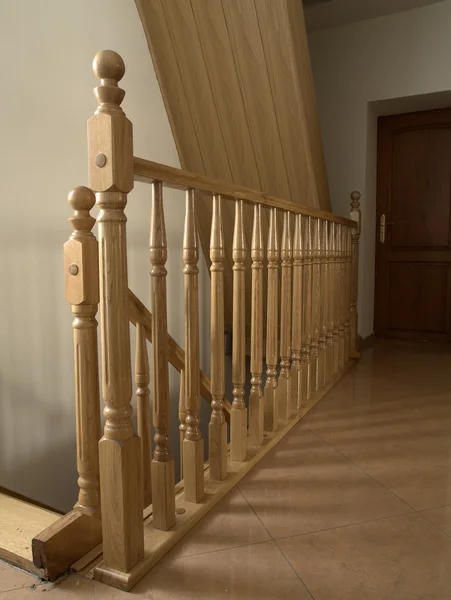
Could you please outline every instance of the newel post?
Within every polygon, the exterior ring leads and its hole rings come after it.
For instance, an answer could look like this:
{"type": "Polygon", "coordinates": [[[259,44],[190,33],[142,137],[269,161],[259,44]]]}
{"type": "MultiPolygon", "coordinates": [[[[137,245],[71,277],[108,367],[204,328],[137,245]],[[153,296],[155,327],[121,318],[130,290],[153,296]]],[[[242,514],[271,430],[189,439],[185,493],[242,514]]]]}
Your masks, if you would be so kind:
{"type": "Polygon", "coordinates": [[[350,218],[357,223],[357,229],[352,232],[352,287],[350,313],[350,354],[352,358],[358,351],[358,342],[357,338],[358,332],[358,314],[357,310],[358,290],[359,247],[360,234],[361,230],[361,217],[360,204],[361,194],[357,191],[351,192],[351,210],[349,214],[350,218]]]}
{"type": "Polygon", "coordinates": [[[127,203],[127,193],[133,189],[133,161],[132,126],[120,106],[125,93],[118,85],[125,72],[124,63],[118,54],[108,50],[97,53],[93,62],[93,72],[101,82],[94,92],[99,105],[94,115],[88,122],[89,185],[96,194],[96,201],[99,208],[98,227],[100,258],[100,296],[102,359],[102,376],[105,423],[104,435],[99,444],[103,546],[104,563],[100,570],[110,572],[112,577],[131,570],[143,557],[143,494],[141,440],[133,430],[131,401],[132,393],[130,343],[127,295],[128,291],[125,207],[127,203]]]}
{"type": "Polygon", "coordinates": [[[77,462],[79,494],[74,509],[90,516],[100,517],[99,461],[98,444],[101,435],[98,368],[97,327],[96,315],[99,301],[98,255],[97,241],[91,230],[96,220],[89,214],[95,202],[95,197],[92,191],[85,187],[77,187],[68,195],[68,201],[74,211],[73,215],[69,220],[73,229],[71,237],[64,245],[64,260],[66,297],[74,314],[73,326],[75,387],[77,462]]]}

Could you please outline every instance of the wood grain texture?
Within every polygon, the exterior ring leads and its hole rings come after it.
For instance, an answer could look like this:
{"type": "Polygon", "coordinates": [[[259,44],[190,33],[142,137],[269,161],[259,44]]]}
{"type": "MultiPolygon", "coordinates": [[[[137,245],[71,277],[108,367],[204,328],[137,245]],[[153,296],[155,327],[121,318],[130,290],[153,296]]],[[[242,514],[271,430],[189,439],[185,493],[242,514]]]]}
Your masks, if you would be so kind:
{"type": "Polygon", "coordinates": [[[251,379],[251,388],[249,400],[249,444],[258,446],[263,443],[264,435],[264,403],[262,389],[263,345],[263,297],[264,293],[263,282],[263,261],[264,257],[263,236],[261,218],[261,205],[255,204],[254,209],[254,218],[251,248],[252,266],[252,294],[251,337],[250,365],[251,379]]]}
{"type": "Polygon", "coordinates": [[[310,372],[311,392],[319,390],[319,339],[321,290],[320,267],[320,231],[321,223],[319,219],[314,219],[312,223],[312,293],[311,308],[312,312],[311,321],[311,340],[310,363],[309,362],[310,372]]]}
{"type": "Polygon", "coordinates": [[[266,338],[266,374],[267,376],[264,391],[264,427],[266,431],[276,431],[278,422],[277,381],[278,345],[278,327],[279,323],[278,318],[279,314],[278,310],[279,286],[279,248],[277,230],[277,211],[274,207],[270,213],[270,218],[268,242],[267,247],[268,272],[267,295],[267,315],[266,338]]]}
{"type": "Polygon", "coordinates": [[[312,221],[311,217],[306,217],[304,224],[304,254],[303,281],[302,336],[301,377],[301,402],[303,406],[307,402],[311,395],[312,386],[310,365],[311,357],[312,323],[312,221]]]}
{"type": "Polygon", "coordinates": [[[295,215],[295,222],[293,248],[293,297],[291,341],[292,358],[291,367],[291,380],[292,390],[291,407],[294,409],[301,409],[302,376],[301,365],[302,341],[302,334],[303,326],[302,322],[303,306],[303,248],[302,215],[295,215]]]}
{"type": "Polygon", "coordinates": [[[152,463],[152,501],[154,517],[154,526],[159,529],[168,530],[175,524],[175,490],[174,462],[169,450],[170,402],[169,388],[167,295],[166,282],[167,241],[163,203],[163,187],[161,182],[153,182],[152,187],[151,216],[150,223],[149,254],[150,265],[152,322],[153,341],[152,345],[153,383],[153,424],[155,431],[154,439],[155,445],[152,463]]]}
{"type": "Polygon", "coordinates": [[[278,382],[278,392],[279,414],[282,420],[290,419],[291,409],[291,362],[292,308],[292,266],[293,260],[290,212],[283,212],[283,228],[281,250],[281,282],[280,305],[280,370],[278,382]]]}
{"type": "Polygon", "coordinates": [[[213,214],[211,226],[210,251],[211,297],[210,367],[211,371],[212,412],[209,427],[209,452],[210,476],[215,479],[223,480],[227,475],[227,427],[224,414],[223,405],[225,389],[224,344],[224,241],[222,217],[222,198],[218,195],[213,198],[213,214]]]}
{"type": "Polygon", "coordinates": [[[44,576],[42,561],[35,565],[33,561],[31,540],[41,532],[55,523],[61,518],[60,514],[39,507],[0,492],[0,560],[4,560],[22,569],[35,573],[40,576],[44,576]]]}
{"type": "Polygon", "coordinates": [[[246,248],[244,234],[243,203],[240,199],[235,204],[235,220],[233,242],[233,317],[232,362],[233,402],[232,402],[230,439],[231,449],[231,461],[242,461],[246,459],[248,438],[247,433],[247,410],[244,398],[245,371],[245,270],[246,248]]]}
{"type": "Polygon", "coordinates": [[[203,448],[203,441],[199,427],[200,419],[199,340],[198,263],[199,257],[197,233],[195,214],[195,195],[193,189],[189,189],[186,194],[185,222],[183,244],[185,315],[185,350],[186,354],[185,369],[185,407],[187,415],[185,421],[187,426],[183,446],[183,463],[185,492],[187,500],[193,502],[200,502],[204,495],[203,448]]]}
{"type": "Polygon", "coordinates": [[[143,475],[143,491],[144,507],[150,506],[152,499],[151,469],[152,453],[151,415],[150,404],[150,376],[146,337],[144,325],[137,323],[136,328],[135,372],[136,393],[137,407],[137,432],[141,440],[143,475]]]}
{"type": "Polygon", "coordinates": [[[132,393],[130,344],[127,295],[128,286],[127,279],[126,220],[124,212],[127,201],[127,194],[133,187],[133,152],[131,123],[127,120],[120,106],[125,93],[117,86],[126,71],[121,57],[111,50],[97,53],[93,63],[93,70],[101,84],[94,90],[99,104],[95,115],[88,122],[89,187],[96,192],[97,204],[100,210],[97,222],[100,260],[100,289],[103,395],[105,403],[105,422],[104,435],[99,444],[102,525],[105,565],[117,574],[127,572],[143,558],[143,534],[142,515],[143,507],[141,442],[133,430],[131,398],[132,393]],[[99,166],[95,158],[101,154],[105,157],[104,166],[99,166]]]}
{"type": "Polygon", "coordinates": [[[327,308],[329,292],[327,285],[327,250],[328,230],[326,221],[320,221],[320,308],[319,331],[319,351],[318,374],[318,387],[320,388],[324,386],[326,382],[326,371],[327,329],[327,308]]]}
{"type": "Polygon", "coordinates": [[[69,194],[68,201],[75,213],[69,220],[74,231],[64,246],[64,264],[67,301],[71,304],[71,309],[74,316],[73,325],[76,424],[77,464],[79,493],[75,508],[86,515],[100,517],[100,494],[98,442],[101,436],[100,413],[100,400],[98,368],[97,323],[96,317],[99,300],[99,266],[97,241],[91,230],[96,220],[89,214],[95,203],[95,195],[89,188],[77,187],[69,194]]]}
{"type": "Polygon", "coordinates": [[[352,230],[351,235],[352,272],[351,308],[350,320],[351,354],[356,353],[358,349],[358,309],[357,305],[358,299],[358,280],[359,258],[359,246],[361,223],[361,215],[360,204],[361,194],[357,191],[351,192],[351,209],[349,215],[350,219],[355,221],[358,225],[357,230],[352,230]]]}
{"type": "Polygon", "coordinates": [[[180,372],[180,379],[179,402],[179,410],[178,414],[179,418],[179,427],[180,449],[180,476],[183,480],[183,442],[185,438],[186,430],[187,427],[186,422],[185,392],[185,373],[183,368],[180,372]]]}
{"type": "Polygon", "coordinates": [[[332,278],[333,292],[332,296],[333,328],[333,373],[336,374],[339,370],[339,287],[339,256],[337,244],[337,232],[338,228],[337,224],[332,223],[330,227],[330,235],[329,239],[330,251],[330,257],[332,269],[332,278]]]}
{"type": "Polygon", "coordinates": [[[345,282],[346,278],[345,274],[346,266],[346,256],[345,243],[344,228],[338,224],[337,239],[338,269],[338,275],[339,319],[338,330],[339,328],[339,356],[338,360],[340,371],[343,367],[345,362],[345,301],[346,289],[345,282]]]}

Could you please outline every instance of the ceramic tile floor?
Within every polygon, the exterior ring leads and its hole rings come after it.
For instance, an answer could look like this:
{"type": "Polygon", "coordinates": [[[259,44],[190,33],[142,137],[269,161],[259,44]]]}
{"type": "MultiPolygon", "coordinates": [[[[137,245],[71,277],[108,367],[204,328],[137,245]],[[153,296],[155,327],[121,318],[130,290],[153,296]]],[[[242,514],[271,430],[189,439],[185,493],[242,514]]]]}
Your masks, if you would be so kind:
{"type": "MultiPolygon", "coordinates": [[[[152,599],[218,599],[413,600],[451,600],[451,348],[398,342],[379,342],[363,353],[360,363],[205,519],[135,587],[131,594],[152,599]]],[[[67,598],[125,598],[124,593],[73,574],[56,585],[44,583],[5,564],[0,564],[0,599],[23,600],[45,591],[56,600],[67,598]]]]}

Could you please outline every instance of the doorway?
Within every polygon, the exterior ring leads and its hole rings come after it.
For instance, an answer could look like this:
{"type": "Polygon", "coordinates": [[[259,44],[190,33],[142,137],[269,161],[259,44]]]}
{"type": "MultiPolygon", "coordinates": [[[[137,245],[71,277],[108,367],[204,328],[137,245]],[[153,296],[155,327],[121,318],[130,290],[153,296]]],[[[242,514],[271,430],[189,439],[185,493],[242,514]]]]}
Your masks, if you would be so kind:
{"type": "Polygon", "coordinates": [[[377,209],[375,303],[375,331],[377,336],[421,340],[450,341],[451,266],[451,109],[440,109],[378,118],[377,209]]]}

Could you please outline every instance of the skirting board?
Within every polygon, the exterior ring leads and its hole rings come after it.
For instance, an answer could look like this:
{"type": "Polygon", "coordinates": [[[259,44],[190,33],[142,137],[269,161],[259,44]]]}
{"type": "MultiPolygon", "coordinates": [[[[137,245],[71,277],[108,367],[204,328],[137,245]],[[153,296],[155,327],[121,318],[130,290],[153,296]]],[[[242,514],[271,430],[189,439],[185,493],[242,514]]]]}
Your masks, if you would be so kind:
{"type": "Polygon", "coordinates": [[[263,446],[249,448],[248,457],[244,463],[228,461],[228,475],[224,481],[218,482],[209,480],[207,470],[205,481],[205,496],[202,502],[198,504],[185,502],[183,488],[176,496],[176,508],[177,518],[176,525],[168,532],[159,531],[152,527],[152,516],[145,518],[144,525],[144,538],[145,554],[144,559],[129,572],[125,574],[109,569],[101,563],[93,570],[93,578],[111,586],[128,592],[166,553],[170,551],[181,538],[185,535],[281,440],[337,383],[356,362],[352,360],[347,364],[342,372],[338,375],[326,386],[313,396],[308,405],[294,413],[290,421],[280,421],[278,431],[265,434],[265,441],[263,446]]]}

